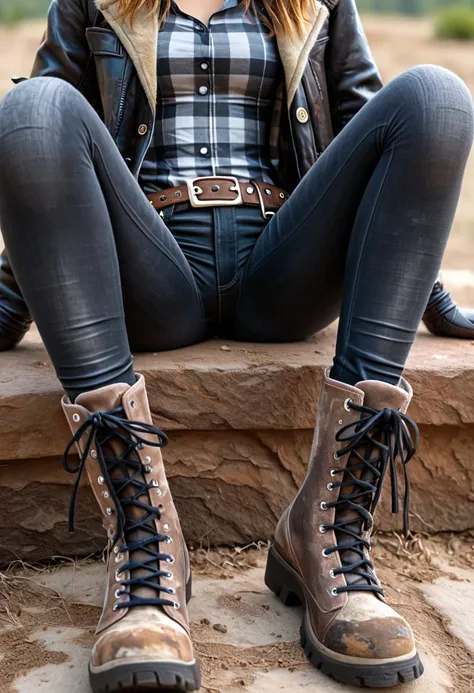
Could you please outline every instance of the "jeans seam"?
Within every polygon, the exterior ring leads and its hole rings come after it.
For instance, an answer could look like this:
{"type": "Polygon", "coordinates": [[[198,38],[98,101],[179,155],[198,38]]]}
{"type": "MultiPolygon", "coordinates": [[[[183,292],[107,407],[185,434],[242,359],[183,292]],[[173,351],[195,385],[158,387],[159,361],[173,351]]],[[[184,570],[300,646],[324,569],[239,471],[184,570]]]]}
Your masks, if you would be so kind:
{"type": "MultiPolygon", "coordinates": [[[[122,197],[118,188],[111,179],[105,162],[99,148],[95,141],[92,144],[95,154],[99,157],[113,192],[125,212],[132,222],[146,237],[156,247],[169,259],[180,273],[191,288],[195,291],[201,305],[201,309],[203,309],[200,293],[196,284],[189,281],[188,277],[183,273],[181,268],[176,262],[172,255],[163,245],[159,240],[149,233],[142,221],[139,217],[135,216],[133,211],[122,197]]],[[[192,271],[190,267],[191,275],[192,271]]]]}
{"type": "Polygon", "coordinates": [[[233,237],[234,242],[233,247],[234,276],[232,280],[227,284],[223,286],[219,285],[219,289],[223,291],[228,290],[234,286],[238,280],[239,275],[237,261],[237,252],[238,232],[237,217],[236,219],[235,206],[228,209],[230,209],[232,217],[233,237]]]}

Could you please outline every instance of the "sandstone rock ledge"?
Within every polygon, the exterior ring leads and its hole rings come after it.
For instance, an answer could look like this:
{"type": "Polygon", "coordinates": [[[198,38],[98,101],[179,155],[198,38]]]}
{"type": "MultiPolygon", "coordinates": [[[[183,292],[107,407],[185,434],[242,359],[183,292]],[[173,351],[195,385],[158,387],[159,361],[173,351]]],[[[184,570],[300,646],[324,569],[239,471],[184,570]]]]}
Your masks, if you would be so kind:
{"type": "MultiPolygon", "coordinates": [[[[170,446],[164,451],[168,472],[188,540],[198,543],[241,543],[270,538],[279,515],[304,478],[323,370],[330,364],[335,341],[334,327],[306,342],[282,345],[228,344],[230,350],[221,350],[222,342],[217,341],[173,352],[137,356],[137,369],[146,375],[156,424],[170,433],[170,446]]],[[[62,471],[59,457],[69,436],[59,406],[61,392],[43,348],[33,332],[24,346],[11,353],[0,354],[0,564],[18,558],[35,560],[55,555],[86,554],[104,547],[99,518],[87,487],[81,490],[78,502],[78,532],[72,537],[67,536],[67,510],[72,479],[62,471]]],[[[412,528],[428,532],[474,528],[474,346],[464,341],[438,339],[420,333],[406,372],[417,394],[410,412],[420,425],[422,440],[419,455],[409,465],[412,484],[412,528]]],[[[378,518],[378,528],[386,530],[400,526],[401,518],[392,518],[388,496],[378,518]]]]}

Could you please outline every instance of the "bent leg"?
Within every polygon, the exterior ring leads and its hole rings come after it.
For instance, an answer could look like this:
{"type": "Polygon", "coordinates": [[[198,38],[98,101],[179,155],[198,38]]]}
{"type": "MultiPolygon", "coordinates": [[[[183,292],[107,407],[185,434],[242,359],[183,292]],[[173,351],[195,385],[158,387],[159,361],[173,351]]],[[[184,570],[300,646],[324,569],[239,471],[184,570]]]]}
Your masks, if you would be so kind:
{"type": "Polygon", "coordinates": [[[352,384],[365,379],[379,379],[394,383],[398,382],[438,272],[457,206],[467,157],[472,143],[473,117],[471,96],[461,80],[441,67],[423,66],[408,71],[390,83],[360,111],[324,153],[261,235],[250,259],[243,284],[235,331],[237,338],[265,341],[289,341],[305,338],[333,321],[342,307],[333,377],[352,384]]]}
{"type": "Polygon", "coordinates": [[[54,78],[36,78],[23,83],[8,93],[0,105],[0,222],[15,276],[64,387],[72,395],[114,382],[134,382],[129,340],[134,350],[155,350],[180,347],[200,340],[204,334],[202,305],[191,270],[180,248],[137,184],[102,122],[81,94],[65,82],[54,78]]]}

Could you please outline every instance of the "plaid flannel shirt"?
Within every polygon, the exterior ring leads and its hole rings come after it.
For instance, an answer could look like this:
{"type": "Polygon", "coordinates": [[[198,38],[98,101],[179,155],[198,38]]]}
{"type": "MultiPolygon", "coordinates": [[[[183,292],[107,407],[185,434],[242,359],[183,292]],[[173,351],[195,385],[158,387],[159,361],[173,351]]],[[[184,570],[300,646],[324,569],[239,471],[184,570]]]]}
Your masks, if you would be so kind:
{"type": "Polygon", "coordinates": [[[172,9],[159,34],[158,49],[158,93],[157,116],[153,140],[142,167],[139,180],[142,188],[148,193],[183,184],[188,179],[211,175],[232,175],[242,181],[257,179],[272,183],[275,177],[276,153],[270,150],[270,135],[279,111],[278,105],[282,98],[282,69],[275,37],[269,38],[267,29],[254,13],[245,13],[240,0],[225,0],[219,11],[211,18],[209,26],[182,12],[173,0],[172,9]]]}

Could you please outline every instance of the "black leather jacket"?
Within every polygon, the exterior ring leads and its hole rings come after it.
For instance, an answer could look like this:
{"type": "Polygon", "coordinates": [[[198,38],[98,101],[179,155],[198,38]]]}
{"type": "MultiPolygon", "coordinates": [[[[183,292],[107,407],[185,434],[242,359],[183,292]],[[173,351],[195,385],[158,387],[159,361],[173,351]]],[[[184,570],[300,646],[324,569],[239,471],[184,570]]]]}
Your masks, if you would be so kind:
{"type": "MultiPolygon", "coordinates": [[[[132,27],[119,17],[114,0],[54,0],[49,11],[47,32],[37,54],[31,77],[52,76],[66,80],[78,89],[100,115],[132,172],[137,176],[151,140],[156,116],[156,56],[157,16],[148,17],[142,12],[132,27]]],[[[275,114],[269,149],[278,158],[277,183],[291,192],[339,132],[376,92],[383,86],[362,28],[354,0],[315,0],[306,35],[294,40],[278,39],[284,75],[282,89],[284,107],[275,114]]],[[[0,350],[11,347],[20,341],[30,324],[31,320],[4,253],[0,262],[0,350]]]]}

